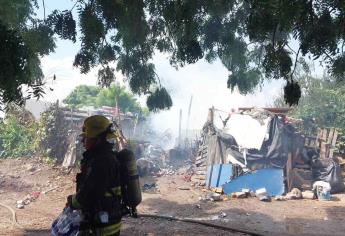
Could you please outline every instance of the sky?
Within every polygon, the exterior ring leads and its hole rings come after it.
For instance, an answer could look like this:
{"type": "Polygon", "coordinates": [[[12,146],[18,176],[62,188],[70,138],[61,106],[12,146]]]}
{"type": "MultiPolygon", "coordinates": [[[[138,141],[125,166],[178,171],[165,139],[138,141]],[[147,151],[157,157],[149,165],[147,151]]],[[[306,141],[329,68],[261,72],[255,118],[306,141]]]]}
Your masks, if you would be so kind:
{"type": "MultiPolygon", "coordinates": [[[[212,65],[202,60],[194,64],[186,66],[177,70],[170,66],[168,56],[163,54],[157,53],[153,59],[157,73],[161,79],[161,83],[165,86],[172,96],[174,106],[168,111],[163,111],[153,115],[152,116],[154,127],[159,131],[163,131],[168,128],[176,135],[178,128],[179,112],[182,108],[182,126],[185,128],[189,122],[189,129],[200,129],[206,120],[208,109],[213,106],[221,110],[228,112],[233,108],[248,106],[254,106],[261,107],[266,106],[272,103],[273,99],[281,94],[284,83],[282,80],[278,81],[266,82],[262,88],[258,89],[256,93],[245,96],[240,95],[237,91],[232,92],[227,88],[226,84],[229,73],[218,59],[212,65]],[[187,118],[188,108],[191,96],[193,96],[191,115],[188,123],[187,118]]],[[[57,45],[56,52],[48,56],[42,58],[42,68],[46,78],[47,82],[46,94],[43,100],[52,102],[58,100],[62,100],[77,86],[82,84],[91,85],[96,85],[97,81],[97,67],[86,75],[80,74],[78,69],[73,67],[73,59],[78,50],[80,43],[73,44],[71,41],[57,39],[57,45]],[[55,73],[57,79],[53,82],[52,78],[55,73]],[[55,89],[50,92],[49,87],[55,89]]],[[[73,4],[72,0],[45,0],[46,10],[46,16],[54,9],[64,10],[72,8],[73,4]]],[[[117,81],[122,82],[124,77],[119,73],[116,74],[117,81]]],[[[41,5],[37,15],[43,18],[43,11],[41,5]]],[[[145,106],[145,98],[137,97],[141,104],[145,106]]],[[[75,14],[76,9],[72,10],[75,14]]],[[[42,4],[40,0],[38,4],[42,4]]]]}

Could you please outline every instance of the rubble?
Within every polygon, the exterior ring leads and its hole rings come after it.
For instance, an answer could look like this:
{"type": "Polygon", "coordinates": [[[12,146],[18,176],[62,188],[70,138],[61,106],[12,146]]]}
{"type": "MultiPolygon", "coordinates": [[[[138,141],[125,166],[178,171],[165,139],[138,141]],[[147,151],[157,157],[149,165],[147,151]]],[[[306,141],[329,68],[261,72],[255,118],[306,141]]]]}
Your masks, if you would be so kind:
{"type": "Polygon", "coordinates": [[[268,196],[266,188],[262,188],[257,190],[256,191],[255,193],[257,198],[261,201],[271,201],[271,200],[270,196],[268,196]]]}
{"type": "Polygon", "coordinates": [[[205,202],[208,201],[212,201],[210,202],[217,201],[221,201],[222,199],[221,194],[215,193],[207,193],[206,195],[199,197],[199,201],[205,202]]]}
{"type": "Polygon", "coordinates": [[[294,188],[290,191],[292,192],[287,193],[285,198],[289,200],[296,199],[301,199],[303,198],[302,195],[301,189],[300,191],[298,188],[294,188]]]}
{"type": "Polygon", "coordinates": [[[22,200],[20,200],[16,202],[16,208],[21,209],[25,208],[24,207],[24,201],[22,200]]]}
{"type": "Polygon", "coordinates": [[[189,189],[191,188],[182,186],[177,188],[180,190],[191,190],[189,189]]]}
{"type": "Polygon", "coordinates": [[[247,193],[245,192],[235,192],[231,194],[231,197],[234,198],[246,198],[247,197],[247,193]]]}
{"type": "Polygon", "coordinates": [[[315,195],[313,191],[303,191],[302,194],[303,199],[314,199],[315,197],[315,195]]]}
{"type": "Polygon", "coordinates": [[[150,184],[144,184],[142,188],[143,191],[147,191],[150,190],[158,188],[156,187],[158,186],[154,183],[150,184]]]}
{"type": "Polygon", "coordinates": [[[220,212],[220,213],[219,217],[222,218],[228,217],[226,216],[228,215],[224,212],[220,212]]]}

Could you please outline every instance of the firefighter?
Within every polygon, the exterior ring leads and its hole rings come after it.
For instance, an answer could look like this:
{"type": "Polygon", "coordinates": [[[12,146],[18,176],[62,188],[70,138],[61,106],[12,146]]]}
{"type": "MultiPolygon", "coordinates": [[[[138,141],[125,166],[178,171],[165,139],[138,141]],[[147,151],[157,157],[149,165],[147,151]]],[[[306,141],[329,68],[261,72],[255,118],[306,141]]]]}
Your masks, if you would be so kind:
{"type": "Polygon", "coordinates": [[[83,127],[82,140],[86,150],[81,161],[81,172],[77,174],[76,180],[77,182],[76,194],[70,195],[67,199],[67,205],[73,209],[80,209],[85,217],[80,226],[81,235],[94,236],[109,236],[120,235],[121,217],[122,217],[121,208],[121,189],[119,163],[113,150],[113,145],[108,141],[117,137],[112,128],[112,124],[105,116],[95,115],[85,119],[83,127]]]}

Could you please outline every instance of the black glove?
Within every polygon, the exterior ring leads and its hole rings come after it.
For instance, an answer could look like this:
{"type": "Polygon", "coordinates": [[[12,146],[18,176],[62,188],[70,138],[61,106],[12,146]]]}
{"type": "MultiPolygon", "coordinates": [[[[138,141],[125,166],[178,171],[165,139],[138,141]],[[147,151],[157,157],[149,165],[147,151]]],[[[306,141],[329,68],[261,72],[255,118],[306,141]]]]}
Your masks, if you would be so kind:
{"type": "Polygon", "coordinates": [[[65,207],[65,208],[69,207],[73,208],[72,205],[72,195],[70,195],[67,197],[67,201],[65,207]]]}

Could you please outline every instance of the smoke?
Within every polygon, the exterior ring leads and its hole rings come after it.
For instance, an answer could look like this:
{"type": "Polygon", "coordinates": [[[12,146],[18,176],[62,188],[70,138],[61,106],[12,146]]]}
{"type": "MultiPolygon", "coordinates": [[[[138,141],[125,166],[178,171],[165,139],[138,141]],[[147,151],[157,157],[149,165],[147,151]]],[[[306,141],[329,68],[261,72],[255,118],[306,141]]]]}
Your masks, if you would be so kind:
{"type": "MultiPolygon", "coordinates": [[[[238,91],[231,92],[227,87],[227,80],[229,73],[219,60],[216,61],[212,64],[202,61],[175,70],[169,63],[168,59],[163,54],[157,54],[154,59],[157,73],[160,76],[162,85],[166,87],[173,99],[173,106],[170,110],[152,114],[150,118],[154,129],[159,132],[162,132],[169,128],[172,132],[175,138],[177,137],[179,128],[179,113],[182,108],[182,129],[187,129],[187,122],[190,129],[196,129],[200,130],[207,119],[208,109],[213,106],[218,109],[226,112],[230,112],[232,108],[257,106],[258,107],[263,107],[270,103],[281,92],[284,81],[276,81],[266,82],[261,89],[258,89],[254,94],[250,94],[246,96],[241,95],[238,91]],[[193,96],[191,111],[188,123],[188,110],[191,96],[193,96]]],[[[221,116],[226,119],[227,113],[220,112],[217,116],[221,116]]]]}

